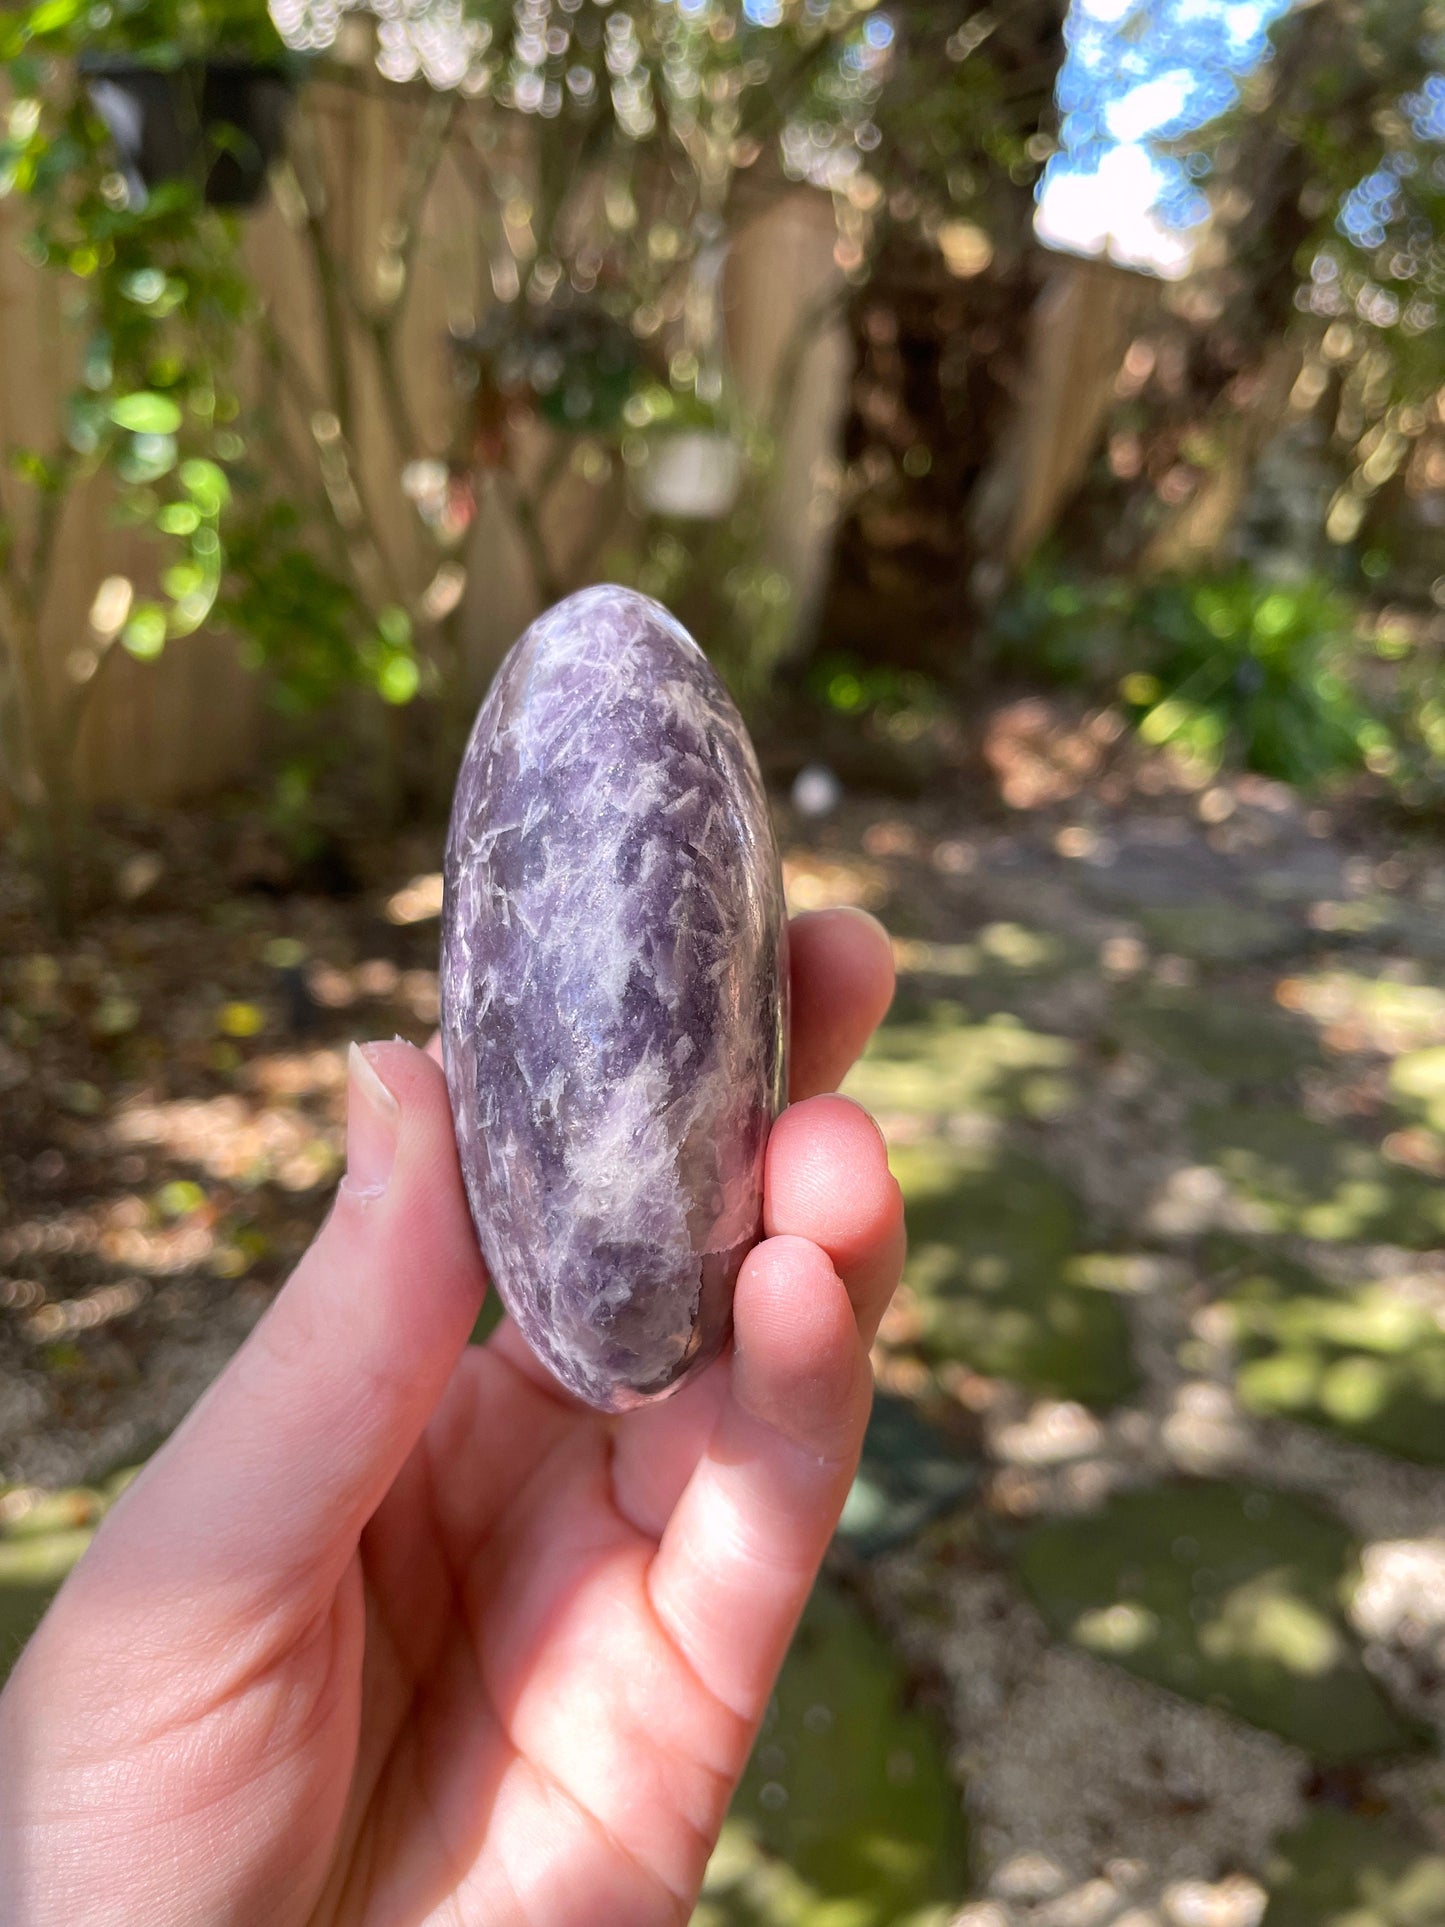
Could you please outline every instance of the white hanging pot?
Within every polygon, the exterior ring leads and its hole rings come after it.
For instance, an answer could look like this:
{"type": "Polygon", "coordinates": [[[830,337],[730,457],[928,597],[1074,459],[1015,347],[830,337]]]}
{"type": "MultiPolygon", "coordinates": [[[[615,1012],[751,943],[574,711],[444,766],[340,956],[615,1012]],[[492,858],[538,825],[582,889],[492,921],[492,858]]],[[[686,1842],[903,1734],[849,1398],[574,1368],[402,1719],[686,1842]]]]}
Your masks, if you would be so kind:
{"type": "Polygon", "coordinates": [[[729,514],[736,503],[743,481],[743,452],[735,440],[726,433],[705,429],[680,429],[655,435],[638,475],[638,490],[645,508],[656,514],[695,520],[720,520],[729,514]]]}

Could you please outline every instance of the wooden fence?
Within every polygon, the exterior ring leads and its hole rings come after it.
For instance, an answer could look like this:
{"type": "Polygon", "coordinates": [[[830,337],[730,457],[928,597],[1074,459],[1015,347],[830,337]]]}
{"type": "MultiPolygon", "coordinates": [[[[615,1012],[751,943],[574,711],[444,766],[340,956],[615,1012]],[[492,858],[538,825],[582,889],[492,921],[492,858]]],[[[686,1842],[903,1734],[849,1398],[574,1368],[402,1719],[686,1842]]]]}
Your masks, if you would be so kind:
{"type": "MultiPolygon", "coordinates": [[[[769,558],[788,577],[804,625],[820,594],[830,543],[831,470],[849,378],[847,337],[826,297],[837,286],[832,211],[825,196],[799,188],[746,222],[731,248],[724,285],[727,346],[736,383],[755,408],[766,409],[781,379],[788,393],[767,535],[769,558]]],[[[101,667],[77,748],[77,786],[89,800],[168,802],[241,778],[253,767],[267,727],[263,694],[228,637],[205,633],[169,646],[159,663],[141,664],[112,648],[101,667]]],[[[309,170],[308,199],[322,189],[330,245],[361,288],[377,273],[378,238],[394,218],[426,98],[407,91],[325,84],[310,89],[297,164],[309,170]]],[[[413,415],[440,455],[448,412],[447,332],[476,326],[493,298],[475,188],[448,156],[425,199],[400,345],[413,415]]],[[[72,291],[20,257],[13,202],[0,206],[0,448],[53,446],[79,343],[66,317],[72,291]]],[[[324,302],[299,202],[280,191],[251,219],[245,243],[249,266],[300,387],[326,394],[339,315],[324,302]]],[[[143,589],[155,558],[144,539],[115,527],[103,487],[94,485],[69,502],[57,540],[44,614],[43,645],[50,674],[64,679],[84,656],[95,589],[107,575],[128,575],[143,589]]],[[[373,360],[352,351],[347,427],[355,475],[389,568],[411,582],[426,568],[427,539],[401,485],[402,460],[373,360]]],[[[458,627],[477,682],[538,607],[535,575],[513,521],[483,498],[463,556],[467,583],[458,627]]],[[[1103,410],[1071,384],[1042,380],[1028,413],[1009,519],[1014,531],[1033,536],[1088,453],[1103,410]]],[[[1126,342],[1117,324],[1098,334],[1101,303],[1112,319],[1127,310],[1092,274],[1060,262],[1053,296],[1036,318],[1036,366],[1089,374],[1096,393],[1106,392],[1126,342]],[[1060,355],[1060,332],[1088,349],[1060,355]]],[[[550,499],[544,536],[562,553],[590,490],[565,480],[550,499]]],[[[544,459],[544,434],[526,459],[544,459]]],[[[242,370],[242,391],[260,375],[242,370]]]]}
{"type": "MultiPolygon", "coordinates": [[[[86,710],[77,753],[77,785],[90,800],[169,801],[235,780],[253,765],[267,726],[263,694],[228,637],[203,634],[172,644],[157,663],[136,663],[117,648],[107,652],[86,710]]],[[[329,244],[359,287],[375,274],[381,234],[396,216],[406,161],[427,103],[408,91],[323,84],[311,88],[303,121],[309,191],[322,186],[329,244]]],[[[761,406],[799,324],[835,279],[832,213],[824,196],[799,190],[750,221],[729,264],[725,297],[733,372],[744,395],[761,406]]],[[[421,439],[442,455],[448,408],[447,332],[476,326],[492,296],[473,184],[447,158],[426,197],[400,346],[421,439]]],[[[60,278],[31,268],[17,248],[20,209],[0,202],[0,448],[53,448],[80,343],[66,313],[74,297],[60,278]]],[[[806,602],[819,580],[827,543],[827,523],[811,512],[815,472],[831,451],[844,392],[846,344],[837,322],[818,329],[792,370],[794,394],[771,527],[773,553],[806,602]]],[[[97,482],[67,502],[49,574],[42,633],[48,671],[59,683],[84,661],[96,588],[109,575],[127,576],[143,589],[156,564],[152,544],[115,526],[104,486],[97,482]]],[[[248,223],[246,259],[300,385],[326,393],[330,325],[298,208],[279,192],[248,223]]],[[[401,461],[376,372],[352,335],[349,433],[355,478],[390,567],[401,580],[426,580],[428,540],[401,486],[401,461]]],[[[458,627],[478,680],[538,607],[533,574],[510,519],[484,497],[462,558],[468,584],[458,627]]],[[[565,478],[549,499],[544,534],[564,557],[588,489],[565,478]]],[[[539,434],[523,461],[544,459],[546,435],[539,434]]],[[[242,371],[242,393],[260,377],[255,367],[242,371]]]]}

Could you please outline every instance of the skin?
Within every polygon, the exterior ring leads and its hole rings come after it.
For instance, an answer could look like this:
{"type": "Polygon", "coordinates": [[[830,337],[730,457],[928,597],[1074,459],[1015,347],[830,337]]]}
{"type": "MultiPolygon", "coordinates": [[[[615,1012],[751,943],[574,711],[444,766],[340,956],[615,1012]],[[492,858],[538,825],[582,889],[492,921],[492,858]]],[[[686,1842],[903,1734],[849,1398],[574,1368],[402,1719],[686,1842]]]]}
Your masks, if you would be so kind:
{"type": "Polygon", "coordinates": [[[644,1927],[686,1920],[769,1693],[851,1481],[871,1400],[868,1347],[902,1265],[902,1206],[877,1127],[850,1101],[829,1095],[888,1006],[893,967],[882,929],[862,914],[830,911],[794,923],[794,1098],[769,1142],[764,1241],[749,1255],[736,1288],[734,1348],[673,1399],[615,1420],[560,1393],[505,1321],[486,1347],[466,1346],[486,1285],[463,1197],[443,1079],[433,1058],[398,1041],[353,1053],[346,1177],[319,1236],[246,1345],[117,1505],[29,1645],[0,1701],[0,1914],[14,1927],[448,1923],[448,1927],[644,1927]]]}

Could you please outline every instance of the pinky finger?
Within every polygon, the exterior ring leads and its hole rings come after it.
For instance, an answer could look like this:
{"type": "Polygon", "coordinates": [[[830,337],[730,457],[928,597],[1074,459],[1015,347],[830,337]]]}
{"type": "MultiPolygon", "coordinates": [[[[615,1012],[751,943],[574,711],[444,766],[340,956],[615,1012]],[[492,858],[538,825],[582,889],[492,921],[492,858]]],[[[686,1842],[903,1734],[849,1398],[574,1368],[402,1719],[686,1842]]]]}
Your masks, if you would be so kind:
{"type": "Polygon", "coordinates": [[[751,1252],[738,1279],[730,1389],[710,1439],[665,1528],[648,1580],[657,1617],[706,1689],[750,1726],[759,1718],[844,1503],[857,1463],[871,1400],[871,1373],[846,1290],[822,1249],[801,1237],[774,1237],[751,1252]]]}

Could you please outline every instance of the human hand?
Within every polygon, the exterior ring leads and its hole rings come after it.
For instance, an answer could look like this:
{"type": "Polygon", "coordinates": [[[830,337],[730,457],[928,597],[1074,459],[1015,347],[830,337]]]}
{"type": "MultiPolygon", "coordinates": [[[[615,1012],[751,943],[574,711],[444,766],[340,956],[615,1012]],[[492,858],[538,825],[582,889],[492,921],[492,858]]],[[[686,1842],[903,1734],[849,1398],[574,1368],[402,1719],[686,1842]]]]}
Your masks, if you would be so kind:
{"type": "Polygon", "coordinates": [[[613,1419],[583,1408],[553,1384],[506,1320],[484,1348],[466,1345],[486,1285],[461,1187],[444,1081],[434,1060],[399,1041],[353,1054],[346,1177],[323,1230],[249,1341],[120,1501],[34,1636],[0,1700],[0,1894],[7,1927],[290,1927],[290,1923],[484,1923],[489,1927],[643,1927],[686,1920],[770,1689],[852,1480],[871,1398],[867,1348],[902,1265],[902,1207],[877,1128],[834,1088],[889,1004],[893,973],[885,940],[870,919],[821,912],[793,926],[793,1097],[767,1150],[765,1234],[737,1280],[734,1347],[671,1400],[613,1419]]]}

